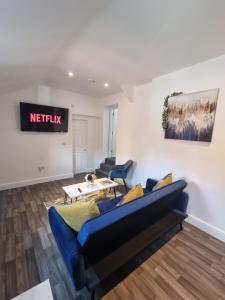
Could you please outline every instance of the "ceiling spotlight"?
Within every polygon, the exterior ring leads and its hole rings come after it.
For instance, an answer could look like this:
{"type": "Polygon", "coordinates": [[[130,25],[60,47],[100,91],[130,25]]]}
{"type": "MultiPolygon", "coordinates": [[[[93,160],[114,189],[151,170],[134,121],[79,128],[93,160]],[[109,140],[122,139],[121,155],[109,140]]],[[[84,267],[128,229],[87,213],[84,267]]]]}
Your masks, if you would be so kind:
{"type": "Polygon", "coordinates": [[[68,73],[69,78],[70,77],[74,77],[74,73],[71,71],[69,72],[68,73]]]}
{"type": "Polygon", "coordinates": [[[104,85],[105,89],[106,88],[109,86],[108,82],[105,82],[104,85]]]}

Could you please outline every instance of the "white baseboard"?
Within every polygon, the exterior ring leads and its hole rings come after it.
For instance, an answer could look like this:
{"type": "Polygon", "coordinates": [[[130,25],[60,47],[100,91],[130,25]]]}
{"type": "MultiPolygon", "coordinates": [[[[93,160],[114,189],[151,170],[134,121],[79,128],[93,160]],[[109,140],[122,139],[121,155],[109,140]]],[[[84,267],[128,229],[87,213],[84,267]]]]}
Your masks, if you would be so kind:
{"type": "Polygon", "coordinates": [[[64,179],[68,178],[72,178],[74,176],[73,173],[68,173],[66,174],[62,174],[53,176],[38,178],[26,180],[15,182],[8,183],[2,184],[0,184],[0,191],[3,190],[11,189],[21,187],[47,182],[64,179]]]}
{"type": "Polygon", "coordinates": [[[195,226],[204,231],[210,235],[224,242],[225,242],[225,231],[200,219],[194,216],[189,214],[187,219],[185,220],[189,223],[195,226]]]}

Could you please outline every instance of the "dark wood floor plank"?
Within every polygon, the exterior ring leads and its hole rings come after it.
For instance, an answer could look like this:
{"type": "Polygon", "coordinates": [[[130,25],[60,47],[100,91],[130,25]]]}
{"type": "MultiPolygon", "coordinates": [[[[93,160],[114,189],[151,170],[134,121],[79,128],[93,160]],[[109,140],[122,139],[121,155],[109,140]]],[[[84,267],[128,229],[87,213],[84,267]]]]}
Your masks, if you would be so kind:
{"type": "Polygon", "coordinates": [[[49,239],[48,235],[44,227],[40,227],[39,229],[38,227],[38,233],[41,241],[42,249],[46,249],[50,247],[51,247],[51,243],[49,239]]]}
{"type": "Polygon", "coordinates": [[[13,260],[11,261],[6,263],[5,270],[5,289],[6,299],[10,299],[14,297],[18,294],[17,286],[17,282],[16,265],[15,260],[13,260]]]}
{"type": "Polygon", "coordinates": [[[28,229],[27,229],[23,231],[23,238],[24,250],[26,250],[32,248],[32,235],[30,230],[28,229]]]}
{"type": "Polygon", "coordinates": [[[16,256],[16,246],[15,241],[16,237],[15,234],[11,233],[12,234],[8,234],[7,237],[5,244],[5,261],[6,263],[11,261],[15,260],[16,256]]]}
{"type": "Polygon", "coordinates": [[[64,283],[65,282],[61,282],[57,284],[54,287],[54,295],[55,300],[69,299],[70,297],[70,296],[66,287],[64,283]]]}
{"type": "Polygon", "coordinates": [[[75,289],[71,279],[68,275],[66,268],[60,256],[56,258],[56,262],[59,270],[60,270],[61,276],[68,292],[71,296],[71,298],[75,298],[80,294],[75,289]]]}
{"type": "Polygon", "coordinates": [[[34,251],[32,248],[30,248],[25,251],[26,260],[27,270],[29,282],[29,286],[32,287],[36,285],[40,282],[40,279],[38,273],[38,269],[36,263],[34,251]]]}
{"type": "Polygon", "coordinates": [[[25,255],[21,255],[16,258],[16,274],[17,290],[18,294],[20,294],[27,290],[30,287],[28,274],[27,269],[27,264],[25,255]]]}
{"type": "Polygon", "coordinates": [[[0,269],[4,268],[5,264],[5,241],[0,241],[0,269]]]}
{"type": "Polygon", "coordinates": [[[0,299],[2,300],[6,300],[6,289],[5,284],[6,280],[5,279],[6,273],[4,269],[0,268],[0,299]]]}

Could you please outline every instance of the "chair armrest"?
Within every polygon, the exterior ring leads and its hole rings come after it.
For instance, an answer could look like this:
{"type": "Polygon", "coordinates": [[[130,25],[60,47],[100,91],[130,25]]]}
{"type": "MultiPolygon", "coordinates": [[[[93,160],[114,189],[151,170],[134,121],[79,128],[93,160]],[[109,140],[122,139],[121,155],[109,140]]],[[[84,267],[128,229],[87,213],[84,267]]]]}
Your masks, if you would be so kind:
{"type": "Polygon", "coordinates": [[[123,179],[123,178],[125,179],[127,175],[127,172],[121,169],[114,169],[116,170],[111,170],[109,173],[108,177],[113,180],[115,178],[119,178],[123,179]]]}

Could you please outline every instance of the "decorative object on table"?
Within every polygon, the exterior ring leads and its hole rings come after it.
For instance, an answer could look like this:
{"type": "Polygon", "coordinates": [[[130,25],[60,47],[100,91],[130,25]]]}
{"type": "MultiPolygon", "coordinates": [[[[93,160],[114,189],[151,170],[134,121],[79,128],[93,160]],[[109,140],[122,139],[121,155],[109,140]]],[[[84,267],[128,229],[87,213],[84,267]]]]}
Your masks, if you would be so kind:
{"type": "Polygon", "coordinates": [[[110,171],[108,176],[111,180],[118,179],[122,179],[126,190],[126,192],[128,192],[128,188],[127,187],[126,182],[125,180],[132,165],[133,165],[133,161],[132,160],[128,160],[124,165],[116,165],[112,168],[114,169],[110,171]]]}
{"type": "Polygon", "coordinates": [[[89,185],[93,185],[94,184],[94,180],[97,178],[95,174],[88,174],[85,176],[85,180],[88,184],[89,185]]]}
{"type": "Polygon", "coordinates": [[[174,92],[170,95],[167,95],[164,99],[163,109],[162,116],[162,127],[165,131],[167,129],[168,125],[168,102],[170,97],[173,97],[183,94],[182,92],[174,92]]]}
{"type": "Polygon", "coordinates": [[[175,96],[169,97],[168,101],[167,110],[167,120],[165,119],[165,134],[165,138],[170,139],[189,140],[194,141],[198,141],[211,142],[214,124],[215,115],[217,103],[219,89],[214,89],[210,90],[187,94],[183,94],[175,96]]]}

